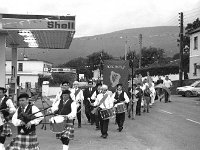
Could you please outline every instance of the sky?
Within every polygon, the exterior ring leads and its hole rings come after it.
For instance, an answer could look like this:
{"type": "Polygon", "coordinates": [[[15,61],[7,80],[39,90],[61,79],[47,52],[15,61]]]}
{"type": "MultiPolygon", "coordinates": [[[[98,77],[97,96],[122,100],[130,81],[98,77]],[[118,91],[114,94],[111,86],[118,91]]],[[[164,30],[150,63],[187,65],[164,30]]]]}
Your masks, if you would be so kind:
{"type": "Polygon", "coordinates": [[[145,27],[172,25],[173,27],[178,25],[178,12],[184,12],[185,23],[191,22],[194,17],[200,16],[200,0],[30,0],[1,0],[0,13],[23,14],[50,15],[66,15],[68,14],[76,16],[76,30],[75,37],[79,37],[97,35],[116,31],[125,29],[145,27]]]}

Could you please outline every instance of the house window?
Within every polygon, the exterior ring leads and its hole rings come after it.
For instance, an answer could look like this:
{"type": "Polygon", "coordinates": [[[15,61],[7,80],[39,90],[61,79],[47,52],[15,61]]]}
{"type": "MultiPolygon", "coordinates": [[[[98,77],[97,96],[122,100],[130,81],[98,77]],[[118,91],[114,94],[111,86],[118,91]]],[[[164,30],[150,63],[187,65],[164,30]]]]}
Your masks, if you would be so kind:
{"type": "Polygon", "coordinates": [[[198,48],[198,36],[194,37],[194,50],[197,50],[198,48]]]}
{"type": "Polygon", "coordinates": [[[193,76],[197,76],[197,66],[196,68],[197,64],[198,63],[194,63],[194,71],[193,76]]]}
{"type": "Polygon", "coordinates": [[[19,63],[18,66],[18,71],[23,71],[23,63],[19,63]]]}
{"type": "Polygon", "coordinates": [[[71,29],[74,29],[75,27],[74,22],[71,22],[71,29]]]}

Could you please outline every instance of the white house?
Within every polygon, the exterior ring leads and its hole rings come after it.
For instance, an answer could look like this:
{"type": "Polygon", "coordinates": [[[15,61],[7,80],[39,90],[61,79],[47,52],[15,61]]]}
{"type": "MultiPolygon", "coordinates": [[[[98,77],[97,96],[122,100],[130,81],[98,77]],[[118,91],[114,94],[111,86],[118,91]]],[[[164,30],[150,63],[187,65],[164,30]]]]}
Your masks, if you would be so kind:
{"type": "MultiPolygon", "coordinates": [[[[52,67],[52,63],[44,61],[38,60],[29,60],[29,59],[25,57],[24,60],[18,60],[17,69],[17,81],[18,85],[24,88],[28,86],[32,88],[36,88],[35,87],[38,82],[39,75],[51,76],[49,75],[51,75],[50,71],[52,67]]],[[[11,67],[12,61],[8,61],[10,60],[6,61],[6,84],[9,84],[11,81],[11,73],[12,75],[11,67]]]]}
{"type": "Polygon", "coordinates": [[[189,33],[190,37],[190,56],[189,73],[189,78],[192,79],[200,78],[200,27],[194,30],[189,33]]]}

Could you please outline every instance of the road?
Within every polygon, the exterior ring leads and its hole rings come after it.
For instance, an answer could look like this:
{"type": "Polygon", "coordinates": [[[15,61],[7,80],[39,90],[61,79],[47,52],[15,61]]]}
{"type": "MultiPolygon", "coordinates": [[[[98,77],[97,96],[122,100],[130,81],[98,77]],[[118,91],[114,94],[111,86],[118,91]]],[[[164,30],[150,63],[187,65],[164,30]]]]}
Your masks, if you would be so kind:
{"type": "MultiPolygon", "coordinates": [[[[124,128],[122,132],[117,132],[117,125],[114,124],[114,118],[110,120],[109,129],[108,133],[109,135],[107,139],[102,139],[100,136],[100,131],[96,131],[94,126],[92,126],[86,123],[85,117],[83,117],[83,122],[82,128],[77,128],[77,124],[75,124],[75,139],[70,142],[70,150],[96,150],[94,149],[103,150],[200,150],[200,98],[188,98],[177,96],[172,96],[172,103],[168,103],[160,102],[156,101],[155,106],[154,104],[150,110],[150,113],[144,113],[140,116],[136,116],[135,120],[128,119],[126,115],[126,122],[125,120],[124,128]]],[[[55,139],[55,135],[48,129],[45,131],[40,129],[41,127],[39,125],[37,132],[41,150],[61,150],[62,148],[60,141],[55,139]]],[[[7,144],[10,140],[10,137],[7,141],[7,144]]]]}

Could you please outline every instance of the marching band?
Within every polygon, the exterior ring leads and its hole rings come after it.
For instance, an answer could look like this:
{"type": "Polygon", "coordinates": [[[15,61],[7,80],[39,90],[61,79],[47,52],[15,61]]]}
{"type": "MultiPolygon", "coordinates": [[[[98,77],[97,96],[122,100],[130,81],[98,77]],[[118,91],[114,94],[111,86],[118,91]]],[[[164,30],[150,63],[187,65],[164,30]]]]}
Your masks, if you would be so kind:
{"type": "MultiPolygon", "coordinates": [[[[51,100],[53,105],[40,111],[34,104],[29,101],[29,95],[25,93],[20,94],[18,98],[19,107],[16,109],[11,99],[6,96],[6,89],[0,86],[0,149],[5,150],[4,144],[7,136],[12,134],[9,122],[10,120],[13,125],[17,127],[17,135],[6,148],[6,150],[39,150],[39,144],[36,133],[36,126],[41,123],[45,116],[51,116],[49,120],[50,128],[57,138],[62,142],[63,150],[69,150],[69,141],[74,138],[74,121],[77,116],[79,129],[81,126],[81,112],[83,107],[84,107],[86,118],[91,125],[96,124],[96,130],[101,130],[101,137],[105,139],[108,137],[108,132],[109,120],[115,117],[119,132],[123,131],[126,111],[128,112],[128,118],[135,119],[135,115],[141,115],[141,107],[143,107],[143,112],[149,113],[150,105],[153,105],[156,96],[156,92],[158,92],[158,98],[161,99],[161,90],[155,90],[155,87],[150,76],[145,80],[136,82],[129,88],[127,93],[123,90],[123,85],[119,83],[116,87],[116,91],[113,93],[108,90],[108,86],[104,84],[98,83],[95,88],[92,81],[88,82],[89,87],[83,90],[78,87],[78,81],[74,81],[72,89],[68,81],[61,84],[61,91],[57,93],[56,98],[51,100]],[[47,109],[47,114],[41,113],[47,109]]],[[[159,86],[156,87],[161,88],[160,81],[158,81],[159,86]]],[[[169,92],[168,92],[167,98],[171,97],[169,92]]]]}
{"type": "Polygon", "coordinates": [[[1,87],[0,88],[0,105],[1,103],[0,108],[0,148],[1,150],[5,150],[4,144],[6,139],[6,137],[8,137],[12,135],[12,133],[10,125],[8,122],[11,118],[12,115],[16,110],[13,103],[11,99],[8,98],[6,94],[7,90],[5,88],[1,87]]]}

